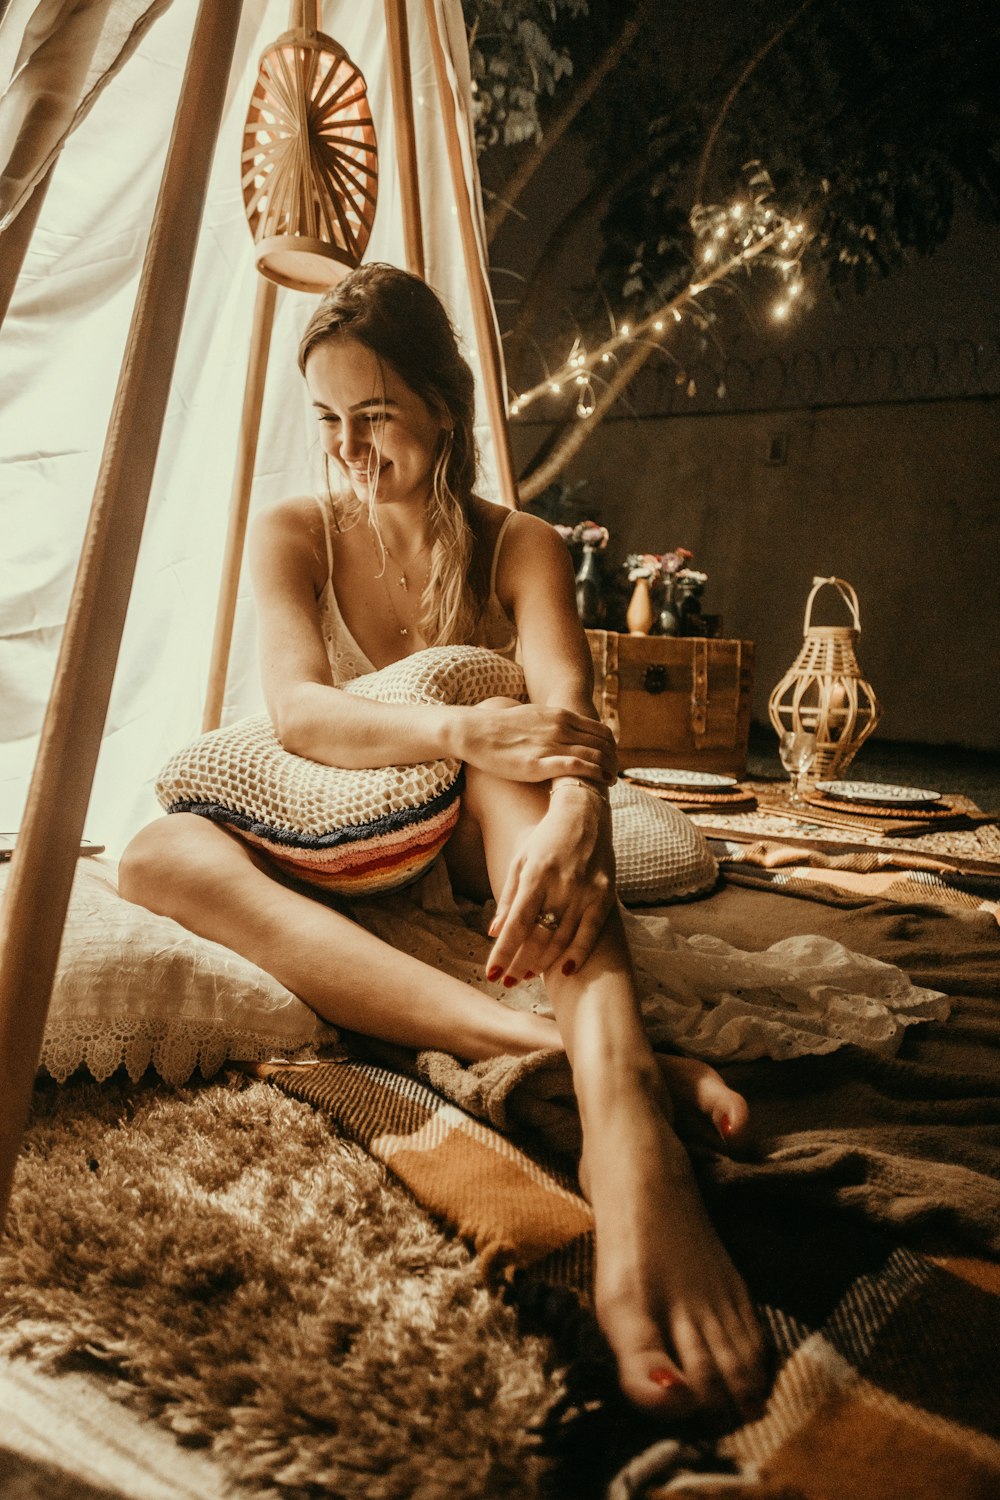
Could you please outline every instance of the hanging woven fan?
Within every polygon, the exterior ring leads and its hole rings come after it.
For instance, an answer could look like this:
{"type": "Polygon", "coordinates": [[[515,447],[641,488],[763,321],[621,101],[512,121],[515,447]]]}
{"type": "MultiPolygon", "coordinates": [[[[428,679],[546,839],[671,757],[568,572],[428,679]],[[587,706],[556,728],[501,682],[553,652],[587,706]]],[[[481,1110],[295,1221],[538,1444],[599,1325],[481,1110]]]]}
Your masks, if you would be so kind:
{"type": "Polygon", "coordinates": [[[316,30],[295,29],[285,32],[263,52],[244,130],[242,186],[247,215],[255,239],[257,269],[274,281],[294,289],[313,292],[327,289],[361,261],[370,236],[376,206],[378,174],[376,138],[363,75],[336,40],[316,30]]]}

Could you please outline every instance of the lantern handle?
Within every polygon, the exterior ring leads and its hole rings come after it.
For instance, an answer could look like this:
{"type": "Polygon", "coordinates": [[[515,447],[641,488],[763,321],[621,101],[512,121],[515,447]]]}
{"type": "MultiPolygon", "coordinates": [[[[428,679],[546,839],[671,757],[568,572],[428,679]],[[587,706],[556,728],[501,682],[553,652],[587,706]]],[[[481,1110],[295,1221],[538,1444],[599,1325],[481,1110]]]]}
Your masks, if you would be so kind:
{"type": "Polygon", "coordinates": [[[857,594],[852,586],[844,580],[834,577],[824,577],[814,576],[812,589],[807,600],[804,623],[804,634],[811,628],[811,613],[814,599],[820,588],[827,585],[834,585],[853,616],[853,627],[860,635],[860,620],[857,594]]]}

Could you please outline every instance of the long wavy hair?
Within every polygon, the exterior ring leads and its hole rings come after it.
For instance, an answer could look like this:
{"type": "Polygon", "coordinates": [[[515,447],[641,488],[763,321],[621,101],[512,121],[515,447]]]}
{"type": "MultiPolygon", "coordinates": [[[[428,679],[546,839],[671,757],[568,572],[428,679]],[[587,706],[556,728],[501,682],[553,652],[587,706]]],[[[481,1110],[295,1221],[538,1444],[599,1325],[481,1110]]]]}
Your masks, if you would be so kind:
{"type": "MultiPolygon", "coordinates": [[[[448,315],[437,296],[421,279],[386,263],[370,263],[357,268],[322,298],[306,328],[299,346],[299,366],[304,375],[308,358],[317,345],[343,334],[360,342],[423,400],[443,424],[433,471],[428,517],[431,544],[429,572],[421,603],[420,631],[428,645],[469,641],[485,602],[486,587],[481,568],[473,568],[474,546],[471,504],[478,462],[474,431],[475,393],[473,372],[462,356],[448,315]]],[[[369,523],[381,543],[374,493],[370,486],[367,508],[369,523]]],[[[349,492],[335,498],[346,519],[353,499],[349,492]]],[[[378,435],[371,467],[377,472],[378,435]]]]}

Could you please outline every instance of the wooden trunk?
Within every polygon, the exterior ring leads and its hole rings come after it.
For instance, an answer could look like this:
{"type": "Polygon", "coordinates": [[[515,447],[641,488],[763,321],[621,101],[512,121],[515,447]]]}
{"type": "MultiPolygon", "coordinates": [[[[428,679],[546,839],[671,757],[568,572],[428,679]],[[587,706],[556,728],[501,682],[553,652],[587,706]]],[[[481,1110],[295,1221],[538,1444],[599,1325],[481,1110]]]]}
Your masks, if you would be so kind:
{"type": "Polygon", "coordinates": [[[741,775],[746,768],[754,646],[752,642],[694,637],[675,638],[627,635],[590,629],[587,633],[595,669],[595,707],[618,741],[618,768],[655,765],[741,775]]]}

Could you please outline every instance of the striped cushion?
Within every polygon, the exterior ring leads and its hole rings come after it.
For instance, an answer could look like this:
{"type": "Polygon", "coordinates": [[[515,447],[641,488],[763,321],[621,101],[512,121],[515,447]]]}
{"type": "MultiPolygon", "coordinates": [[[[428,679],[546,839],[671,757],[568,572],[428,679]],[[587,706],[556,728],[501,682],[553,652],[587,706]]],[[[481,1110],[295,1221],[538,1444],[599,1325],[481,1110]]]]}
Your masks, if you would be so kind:
{"type": "MultiPolygon", "coordinates": [[[[284,872],[342,895],[359,896],[399,889],[422,874],[441,852],[459,817],[462,767],[459,761],[441,759],[424,764],[367,769],[345,769],[322,765],[284,751],[266,714],[206,734],[172,757],[156,781],[156,795],[167,812],[193,812],[224,825],[266,852],[284,872]]],[[[522,670],[504,657],[479,646],[432,647],[344,685],[345,692],[386,702],[474,704],[492,696],[524,697],[522,670]]]]}

